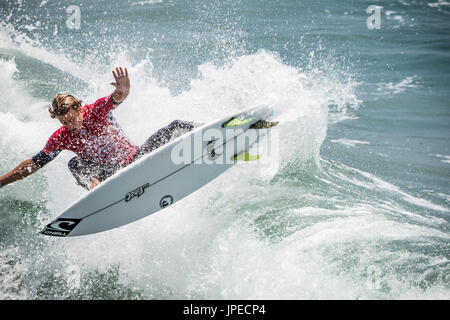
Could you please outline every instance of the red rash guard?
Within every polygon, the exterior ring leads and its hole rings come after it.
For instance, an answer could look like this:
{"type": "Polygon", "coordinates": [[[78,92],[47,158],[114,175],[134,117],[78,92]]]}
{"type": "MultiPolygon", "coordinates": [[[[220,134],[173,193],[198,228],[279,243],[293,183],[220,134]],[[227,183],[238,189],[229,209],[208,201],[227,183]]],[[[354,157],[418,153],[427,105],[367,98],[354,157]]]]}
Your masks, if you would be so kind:
{"type": "Polygon", "coordinates": [[[113,109],[114,105],[110,95],[99,99],[92,104],[82,107],[83,117],[83,128],[79,134],[73,133],[63,126],[53,133],[47,142],[43,150],[46,155],[53,158],[62,150],[69,150],[75,153],[82,158],[100,164],[112,167],[124,166],[130,163],[138,148],[130,144],[126,138],[121,135],[116,127],[114,127],[108,119],[108,113],[113,109]]]}

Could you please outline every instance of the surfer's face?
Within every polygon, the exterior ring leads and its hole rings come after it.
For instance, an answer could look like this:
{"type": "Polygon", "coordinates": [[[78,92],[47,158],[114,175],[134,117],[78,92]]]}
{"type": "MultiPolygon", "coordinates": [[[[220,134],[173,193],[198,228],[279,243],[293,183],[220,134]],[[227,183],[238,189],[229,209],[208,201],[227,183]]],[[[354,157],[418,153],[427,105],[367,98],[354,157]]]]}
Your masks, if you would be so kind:
{"type": "Polygon", "coordinates": [[[58,120],[70,131],[74,133],[80,133],[83,126],[83,113],[73,109],[70,109],[66,114],[61,116],[57,116],[58,120]]]}

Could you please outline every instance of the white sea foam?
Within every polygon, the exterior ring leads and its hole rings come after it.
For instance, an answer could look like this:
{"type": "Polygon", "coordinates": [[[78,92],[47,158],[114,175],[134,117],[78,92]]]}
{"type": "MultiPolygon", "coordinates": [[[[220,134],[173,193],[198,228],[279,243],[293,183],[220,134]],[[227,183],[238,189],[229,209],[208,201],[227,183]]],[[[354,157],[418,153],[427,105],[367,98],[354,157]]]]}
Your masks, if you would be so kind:
{"type": "MultiPolygon", "coordinates": [[[[397,15],[395,11],[389,11],[389,10],[385,12],[385,14],[387,18],[387,20],[394,20],[400,23],[400,25],[403,25],[405,21],[404,17],[402,15],[398,14],[397,15]]],[[[397,27],[399,26],[395,26],[393,27],[397,27]]]]}
{"type": "Polygon", "coordinates": [[[377,91],[379,91],[385,93],[389,93],[396,94],[401,93],[410,88],[416,88],[420,87],[420,85],[416,83],[418,78],[416,74],[413,76],[407,77],[401,81],[397,83],[391,82],[383,83],[379,83],[378,86],[377,91]]]}
{"type": "Polygon", "coordinates": [[[442,193],[435,193],[446,201],[449,202],[450,202],[450,195],[442,193]]]}
{"type": "Polygon", "coordinates": [[[151,5],[154,4],[159,4],[165,2],[162,0],[143,0],[145,1],[132,2],[131,5],[142,5],[140,6],[149,4],[151,5]]]}
{"type": "MultiPolygon", "coordinates": [[[[398,187],[379,178],[371,174],[358,169],[352,168],[352,169],[373,182],[369,184],[365,184],[364,182],[359,183],[359,185],[368,187],[369,188],[375,188],[382,189],[399,194],[406,201],[412,204],[426,208],[438,211],[445,212],[449,212],[449,209],[439,205],[433,203],[428,200],[423,199],[415,197],[403,191],[398,187]]],[[[438,219],[438,220],[442,222],[442,219],[438,219]]],[[[355,180],[352,181],[355,182],[355,180]]]]}
{"type": "Polygon", "coordinates": [[[349,139],[339,138],[341,139],[331,139],[330,141],[334,143],[341,144],[347,147],[354,147],[358,145],[369,145],[370,143],[366,141],[362,141],[349,139]]]}
{"type": "MultiPolygon", "coordinates": [[[[0,91],[9,93],[0,96],[0,148],[2,155],[0,158],[0,170],[5,173],[11,170],[24,160],[28,159],[41,149],[49,135],[58,127],[56,123],[52,122],[49,117],[43,119],[41,113],[45,102],[30,96],[22,85],[18,81],[14,79],[14,74],[18,72],[14,60],[0,60],[0,91]]],[[[1,196],[7,197],[13,195],[15,198],[25,200],[38,199],[42,198],[44,191],[42,187],[30,188],[33,181],[24,182],[17,182],[14,187],[8,187],[2,190],[1,196]]],[[[39,176],[33,180],[40,181],[39,176]]]]}
{"type": "Polygon", "coordinates": [[[78,63],[69,58],[63,53],[55,53],[45,49],[43,45],[38,40],[30,38],[30,37],[18,31],[10,24],[0,20],[0,48],[6,49],[13,54],[22,55],[33,58],[44,63],[48,64],[81,80],[87,83],[91,83],[96,80],[95,73],[98,66],[94,63],[90,64],[88,59],[82,63],[78,63]]]}
{"type": "Polygon", "coordinates": [[[3,248],[0,252],[0,300],[22,300],[31,299],[26,289],[22,284],[22,283],[27,271],[27,263],[20,256],[20,252],[18,248],[9,246],[11,247],[3,248]]]}
{"type": "Polygon", "coordinates": [[[447,155],[437,154],[434,156],[441,159],[440,161],[444,163],[450,163],[450,156],[447,155]]]}
{"type": "Polygon", "coordinates": [[[10,59],[8,60],[0,58],[0,88],[1,92],[9,93],[7,94],[0,95],[0,112],[10,113],[21,119],[33,119],[35,120],[40,118],[39,113],[45,103],[44,101],[32,97],[27,93],[25,85],[15,79],[19,72],[14,59],[10,59]]]}
{"type": "Polygon", "coordinates": [[[444,7],[446,6],[450,6],[450,2],[443,0],[439,0],[436,2],[431,2],[426,4],[430,7],[438,8],[444,6],[444,7]]]}

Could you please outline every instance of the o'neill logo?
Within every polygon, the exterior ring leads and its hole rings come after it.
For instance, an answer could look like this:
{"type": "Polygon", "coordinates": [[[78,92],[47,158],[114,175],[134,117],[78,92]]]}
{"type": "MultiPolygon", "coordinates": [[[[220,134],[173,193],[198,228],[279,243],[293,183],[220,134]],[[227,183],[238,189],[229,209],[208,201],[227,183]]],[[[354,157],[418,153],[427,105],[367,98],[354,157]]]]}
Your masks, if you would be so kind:
{"type": "Polygon", "coordinates": [[[145,192],[145,188],[147,188],[150,186],[149,183],[145,183],[147,184],[143,185],[136,189],[127,193],[125,197],[125,202],[127,202],[134,198],[135,197],[139,197],[145,192]]]}
{"type": "Polygon", "coordinates": [[[81,220],[82,219],[73,219],[59,218],[46,226],[44,230],[41,231],[41,234],[55,236],[67,236],[75,227],[81,220]]]}
{"type": "Polygon", "coordinates": [[[173,202],[173,197],[171,195],[167,195],[163,197],[162,197],[160,201],[160,203],[159,203],[161,208],[164,208],[172,204],[173,202]]]}

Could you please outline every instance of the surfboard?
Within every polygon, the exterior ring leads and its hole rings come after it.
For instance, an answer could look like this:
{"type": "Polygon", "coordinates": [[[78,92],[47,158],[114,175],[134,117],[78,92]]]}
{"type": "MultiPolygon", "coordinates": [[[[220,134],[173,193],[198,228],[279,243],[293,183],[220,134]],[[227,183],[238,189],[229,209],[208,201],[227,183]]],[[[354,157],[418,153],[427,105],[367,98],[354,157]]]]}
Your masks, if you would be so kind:
{"type": "Polygon", "coordinates": [[[45,235],[62,237],[86,235],[113,229],[138,220],[163,209],[180,200],[208,183],[230,168],[239,160],[249,160],[248,151],[259,138],[258,130],[263,122],[273,113],[273,109],[266,106],[258,106],[211,122],[201,126],[176,138],[127,166],[82,196],[66,209],[54,220],[45,227],[40,233],[45,235]]]}

